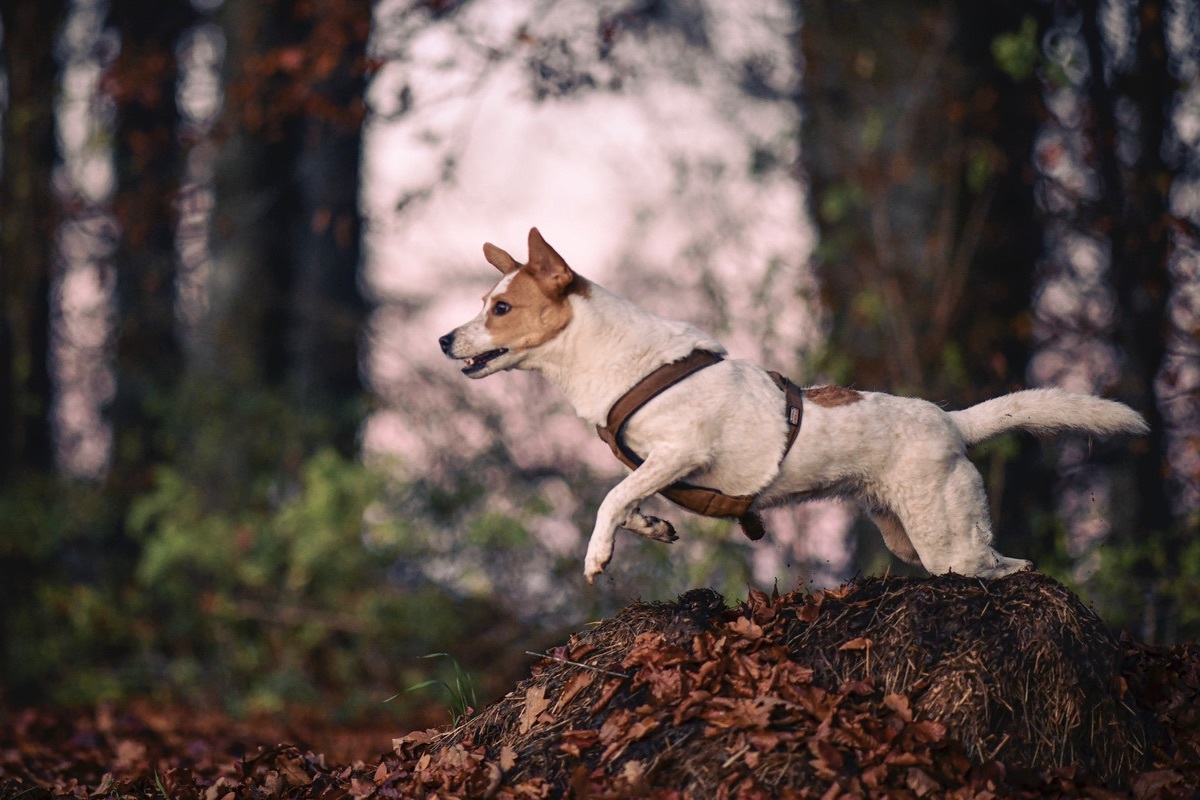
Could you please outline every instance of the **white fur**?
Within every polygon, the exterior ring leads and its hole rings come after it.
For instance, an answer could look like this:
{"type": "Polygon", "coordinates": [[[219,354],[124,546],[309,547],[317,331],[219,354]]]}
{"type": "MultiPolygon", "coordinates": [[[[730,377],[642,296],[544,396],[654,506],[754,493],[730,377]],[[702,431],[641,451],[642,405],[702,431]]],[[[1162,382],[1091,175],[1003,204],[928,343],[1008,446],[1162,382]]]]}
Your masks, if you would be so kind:
{"type": "MultiPolygon", "coordinates": [[[[806,401],[798,437],[781,465],[786,432],[783,395],[763,369],[746,361],[728,359],[695,374],[657,396],[630,418],[625,428],[626,444],[646,460],[611,490],[600,507],[585,557],[585,575],[591,583],[612,559],[614,534],[619,526],[661,542],[675,539],[670,523],[640,514],[641,502],[678,479],[733,495],[758,494],[754,507],[761,508],[822,497],[840,497],[859,502],[879,526],[889,548],[902,559],[936,574],[948,572],[985,577],[1002,576],[1030,566],[1030,562],[1002,556],[991,547],[993,536],[982,479],[966,455],[967,446],[1006,431],[1022,429],[1040,434],[1071,430],[1098,434],[1147,432],[1143,417],[1121,403],[1054,389],[1035,389],[1003,396],[961,411],[947,412],[924,400],[863,391],[855,403],[829,407],[806,401]]],[[[546,298],[546,303],[571,303],[572,316],[566,327],[540,346],[504,354],[471,377],[514,367],[537,371],[562,390],[585,421],[604,425],[610,406],[640,379],[659,366],[681,359],[696,348],[724,353],[719,343],[690,324],[663,320],[589,282],[587,291],[546,298]]],[[[498,286],[486,299],[482,314],[441,339],[446,355],[463,360],[507,344],[493,338],[486,325],[490,301],[502,291],[498,286]]],[[[531,232],[531,264],[535,246],[547,246],[531,232]]]]}

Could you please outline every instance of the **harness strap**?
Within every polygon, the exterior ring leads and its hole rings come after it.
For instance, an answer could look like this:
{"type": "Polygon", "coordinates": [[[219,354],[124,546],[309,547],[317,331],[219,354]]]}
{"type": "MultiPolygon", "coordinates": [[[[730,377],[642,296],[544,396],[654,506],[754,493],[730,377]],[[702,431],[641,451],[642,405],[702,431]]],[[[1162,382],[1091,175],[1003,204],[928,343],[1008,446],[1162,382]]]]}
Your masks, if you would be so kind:
{"type": "MultiPolygon", "coordinates": [[[[722,361],[722,355],[703,350],[695,350],[684,358],[657,368],[636,384],[612,406],[604,426],[597,426],[597,433],[622,463],[632,470],[637,468],[645,461],[624,444],[623,429],[629,417],[652,399],[692,374],[722,361]]],[[[659,493],[686,509],[705,516],[737,518],[746,536],[752,540],[759,540],[765,533],[761,517],[750,509],[756,495],[731,496],[710,488],[696,486],[680,480],[662,489],[659,493]]],[[[782,459],[789,451],[798,433],[802,417],[802,390],[779,373],[771,372],[770,376],[785,394],[788,431],[782,459]]]]}

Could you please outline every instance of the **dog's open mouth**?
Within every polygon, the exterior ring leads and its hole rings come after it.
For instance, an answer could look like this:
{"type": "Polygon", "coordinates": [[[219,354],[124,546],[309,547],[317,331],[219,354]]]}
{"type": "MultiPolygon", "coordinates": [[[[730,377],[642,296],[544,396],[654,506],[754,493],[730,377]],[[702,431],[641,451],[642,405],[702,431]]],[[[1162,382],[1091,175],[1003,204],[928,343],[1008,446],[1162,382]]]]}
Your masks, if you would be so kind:
{"type": "Polygon", "coordinates": [[[500,356],[504,355],[508,350],[504,348],[500,348],[486,352],[476,356],[465,359],[465,365],[462,369],[463,373],[469,375],[482,369],[491,361],[500,356]]]}

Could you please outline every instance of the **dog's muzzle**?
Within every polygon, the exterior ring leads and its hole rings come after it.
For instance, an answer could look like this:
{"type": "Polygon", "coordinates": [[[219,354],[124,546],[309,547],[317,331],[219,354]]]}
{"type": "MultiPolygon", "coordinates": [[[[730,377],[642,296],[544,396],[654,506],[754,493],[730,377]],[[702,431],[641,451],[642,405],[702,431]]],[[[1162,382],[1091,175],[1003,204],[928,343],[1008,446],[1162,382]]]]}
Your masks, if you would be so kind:
{"type": "Polygon", "coordinates": [[[492,350],[470,357],[464,357],[453,355],[453,350],[456,332],[452,332],[439,338],[439,344],[444,354],[448,357],[463,361],[465,365],[462,369],[463,374],[471,376],[481,371],[493,360],[509,352],[507,348],[500,348],[492,350]]]}

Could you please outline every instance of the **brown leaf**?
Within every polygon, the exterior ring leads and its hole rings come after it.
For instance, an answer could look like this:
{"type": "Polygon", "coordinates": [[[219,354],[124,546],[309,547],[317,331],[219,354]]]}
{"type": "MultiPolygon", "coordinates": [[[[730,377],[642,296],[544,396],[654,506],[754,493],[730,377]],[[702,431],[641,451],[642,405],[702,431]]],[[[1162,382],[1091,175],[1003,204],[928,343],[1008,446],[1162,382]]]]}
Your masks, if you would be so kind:
{"type": "Polygon", "coordinates": [[[844,765],[844,760],[840,751],[827,741],[823,739],[815,738],[810,741],[810,749],[822,764],[835,771],[840,769],[844,765]]]}
{"type": "Polygon", "coordinates": [[[939,783],[921,768],[913,766],[909,769],[906,775],[905,782],[906,786],[919,797],[923,797],[941,788],[939,783]]]}
{"type": "Polygon", "coordinates": [[[524,708],[519,722],[518,733],[522,735],[528,732],[537,721],[539,716],[550,707],[550,701],[545,696],[545,685],[536,685],[528,688],[526,692],[524,708]]]}
{"type": "Polygon", "coordinates": [[[638,675],[646,685],[651,695],[657,703],[663,705],[677,703],[681,698],[683,686],[682,672],[678,669],[669,669],[667,670],[655,670],[643,675],[644,671],[638,675]]]}
{"type": "Polygon", "coordinates": [[[919,764],[924,763],[924,759],[913,753],[898,749],[893,749],[888,752],[884,758],[885,764],[896,766],[913,766],[919,764]]]}
{"type": "Polygon", "coordinates": [[[599,735],[597,731],[588,729],[582,730],[569,730],[563,733],[559,747],[565,752],[577,758],[581,755],[581,752],[595,746],[599,740],[599,735]]]}
{"type": "Polygon", "coordinates": [[[873,641],[867,638],[860,637],[848,641],[838,648],[841,651],[849,651],[866,650],[873,646],[873,641]]]}
{"type": "Polygon", "coordinates": [[[731,701],[721,697],[718,702],[713,703],[717,710],[706,717],[712,724],[722,728],[747,729],[766,728],[770,723],[770,711],[779,701],[765,696],[755,698],[744,698],[731,701]]]}
{"type": "Polygon", "coordinates": [[[1163,769],[1144,772],[1135,776],[1130,783],[1136,800],[1147,800],[1165,795],[1163,790],[1182,782],[1184,778],[1178,772],[1168,769],[1163,769]]]}
{"type": "Polygon", "coordinates": [[[882,700],[885,706],[893,711],[905,722],[912,722],[913,716],[909,699],[905,695],[894,693],[886,695],[882,700]]]}
{"type": "Polygon", "coordinates": [[[646,766],[642,761],[635,759],[630,759],[624,763],[621,775],[623,779],[633,787],[644,787],[644,783],[646,770],[646,766]]]}
{"type": "Polygon", "coordinates": [[[677,726],[684,720],[695,716],[696,710],[708,702],[713,697],[712,693],[701,690],[694,690],[676,707],[674,717],[673,724],[677,726]]]}
{"type": "Polygon", "coordinates": [[[947,728],[942,724],[932,720],[924,720],[924,721],[913,723],[911,727],[918,739],[928,742],[938,742],[944,740],[947,734],[947,728]]]}
{"type": "Polygon", "coordinates": [[[278,765],[281,774],[291,786],[305,786],[312,783],[313,779],[303,767],[303,763],[298,759],[279,758],[278,765]]]}
{"type": "Polygon", "coordinates": [[[887,779],[888,767],[882,764],[879,764],[868,768],[862,772],[861,779],[864,785],[872,789],[883,786],[887,779]]]}
{"type": "Polygon", "coordinates": [[[515,749],[508,745],[503,745],[500,751],[499,758],[499,764],[502,771],[507,772],[515,766],[517,758],[515,749]]]}
{"type": "Polygon", "coordinates": [[[599,732],[600,741],[607,744],[626,737],[634,716],[633,712],[626,709],[617,709],[610,714],[601,725],[599,732]]]}
{"type": "Polygon", "coordinates": [[[597,674],[589,670],[585,670],[576,673],[566,684],[559,698],[552,711],[556,715],[575,698],[576,695],[585,688],[591,685],[597,674]]]}
{"type": "Polygon", "coordinates": [[[628,741],[636,741],[642,739],[649,733],[657,729],[660,724],[658,719],[652,717],[646,716],[632,724],[629,729],[627,736],[628,741]]]}
{"type": "Polygon", "coordinates": [[[757,624],[747,617],[738,617],[731,627],[737,633],[747,640],[756,641],[762,638],[763,634],[763,629],[757,624]]]}
{"type": "Polygon", "coordinates": [[[808,601],[804,603],[798,608],[797,615],[802,622],[811,623],[816,621],[819,616],[821,603],[822,598],[819,593],[815,593],[808,601]]]}
{"type": "Polygon", "coordinates": [[[393,739],[393,749],[396,754],[403,757],[407,755],[413,754],[418,746],[427,744],[432,741],[438,733],[436,729],[428,729],[424,731],[414,731],[402,737],[393,739]]]}
{"type": "Polygon", "coordinates": [[[350,788],[350,796],[356,800],[361,800],[369,797],[376,792],[377,786],[372,782],[356,778],[352,778],[350,788]]]}
{"type": "Polygon", "coordinates": [[[589,714],[594,715],[606,706],[624,682],[624,678],[609,680],[605,685],[600,697],[589,709],[589,714]]]}

